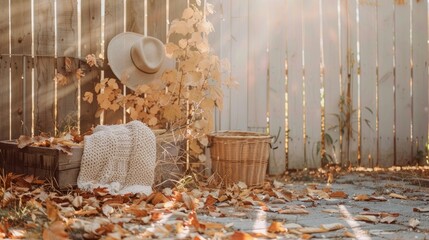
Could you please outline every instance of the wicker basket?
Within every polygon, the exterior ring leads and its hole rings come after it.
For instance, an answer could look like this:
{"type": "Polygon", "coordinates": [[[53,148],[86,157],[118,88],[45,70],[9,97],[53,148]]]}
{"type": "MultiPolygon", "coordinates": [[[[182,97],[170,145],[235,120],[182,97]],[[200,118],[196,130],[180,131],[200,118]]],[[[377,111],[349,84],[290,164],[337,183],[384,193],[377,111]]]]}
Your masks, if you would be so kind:
{"type": "Polygon", "coordinates": [[[244,182],[249,186],[259,186],[263,185],[266,173],[269,156],[269,152],[271,140],[270,135],[252,132],[229,131],[225,132],[220,132],[209,135],[210,143],[210,153],[212,161],[212,168],[215,177],[227,185],[240,181],[244,182]]]}

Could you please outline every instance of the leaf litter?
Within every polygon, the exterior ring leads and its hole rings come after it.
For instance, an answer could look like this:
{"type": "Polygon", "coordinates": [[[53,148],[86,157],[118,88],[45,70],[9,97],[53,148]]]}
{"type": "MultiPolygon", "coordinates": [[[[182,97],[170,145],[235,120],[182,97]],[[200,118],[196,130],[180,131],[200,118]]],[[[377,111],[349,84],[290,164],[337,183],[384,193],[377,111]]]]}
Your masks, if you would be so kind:
{"type": "MultiPolygon", "coordinates": [[[[148,196],[141,194],[111,195],[103,188],[94,189],[91,193],[75,189],[69,189],[64,192],[53,188],[48,181],[32,176],[19,175],[10,173],[1,177],[2,187],[0,193],[2,207],[0,213],[0,237],[6,238],[81,239],[135,239],[158,238],[205,239],[271,239],[279,237],[308,239],[321,234],[331,232],[337,236],[352,237],[354,232],[345,224],[340,210],[332,205],[315,212],[323,216],[333,216],[338,218],[338,222],[328,222],[316,226],[304,225],[285,219],[265,219],[267,228],[257,231],[235,228],[237,219],[251,219],[254,212],[259,211],[278,216],[294,215],[299,216],[314,214],[313,207],[331,202],[348,201],[349,203],[374,201],[381,202],[393,200],[410,201],[406,193],[385,194],[385,196],[366,194],[350,195],[343,191],[319,184],[309,184],[303,183],[294,188],[282,181],[268,179],[261,188],[249,187],[243,182],[224,188],[212,188],[203,183],[196,187],[164,188],[161,192],[157,191],[148,196]]],[[[355,212],[352,216],[355,221],[373,224],[398,224],[400,213],[392,212],[372,211],[365,209],[360,212],[355,212]]],[[[408,218],[407,222],[401,223],[417,231],[421,221],[417,218],[408,218]]],[[[429,211],[426,206],[410,208],[410,212],[424,213],[429,211]]]]}

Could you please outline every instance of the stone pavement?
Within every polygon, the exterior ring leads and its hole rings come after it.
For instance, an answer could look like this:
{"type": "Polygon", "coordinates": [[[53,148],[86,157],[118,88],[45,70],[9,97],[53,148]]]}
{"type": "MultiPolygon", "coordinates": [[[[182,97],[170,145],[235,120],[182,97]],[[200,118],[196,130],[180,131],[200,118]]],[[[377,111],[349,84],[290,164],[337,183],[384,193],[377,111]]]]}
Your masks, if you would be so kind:
{"type": "MultiPolygon", "coordinates": [[[[404,181],[390,179],[382,174],[372,175],[354,173],[339,177],[331,186],[332,191],[342,191],[348,194],[348,198],[340,199],[321,199],[316,201],[294,200],[285,204],[268,204],[271,209],[283,209],[294,205],[303,207],[309,214],[280,214],[276,211],[264,211],[258,206],[242,209],[235,209],[231,207],[221,208],[227,217],[213,217],[206,215],[198,215],[200,221],[215,222],[232,225],[233,229],[248,232],[258,232],[265,233],[272,221],[283,222],[285,227],[290,231],[298,224],[302,227],[320,227],[321,224],[340,223],[346,227],[341,230],[320,233],[312,233],[312,239],[429,239],[429,188],[420,186],[404,181]],[[357,220],[356,216],[364,212],[378,214],[382,216],[375,216],[376,222],[368,222],[357,220]],[[357,201],[353,199],[360,194],[362,195],[383,197],[386,201],[357,201]],[[393,214],[395,221],[389,224],[380,222],[383,214],[393,214]],[[395,198],[393,194],[407,197],[403,199],[395,198]],[[409,225],[414,225],[417,221],[409,219],[416,219],[420,223],[414,228],[409,225]],[[420,213],[415,208],[427,209],[420,213]],[[346,232],[351,234],[345,236],[346,232]]],[[[297,182],[284,185],[284,188],[301,191],[311,185],[321,189],[326,187],[327,183],[311,183],[297,182]]],[[[296,238],[296,235],[285,234],[277,238],[282,239],[296,238]]]]}

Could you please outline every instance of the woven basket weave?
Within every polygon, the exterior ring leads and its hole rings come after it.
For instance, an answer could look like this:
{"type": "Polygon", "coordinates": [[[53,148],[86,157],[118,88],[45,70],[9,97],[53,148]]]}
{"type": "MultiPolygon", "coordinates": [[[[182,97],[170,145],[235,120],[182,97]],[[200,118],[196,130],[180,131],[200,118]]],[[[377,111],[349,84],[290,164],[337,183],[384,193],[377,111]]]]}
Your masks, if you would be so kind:
{"type": "Polygon", "coordinates": [[[269,152],[271,140],[270,135],[252,132],[229,131],[225,132],[220,132],[209,135],[210,143],[210,153],[212,161],[212,167],[215,177],[217,178],[227,185],[235,183],[239,181],[245,182],[249,186],[259,186],[263,185],[266,173],[269,156],[269,152]]]}

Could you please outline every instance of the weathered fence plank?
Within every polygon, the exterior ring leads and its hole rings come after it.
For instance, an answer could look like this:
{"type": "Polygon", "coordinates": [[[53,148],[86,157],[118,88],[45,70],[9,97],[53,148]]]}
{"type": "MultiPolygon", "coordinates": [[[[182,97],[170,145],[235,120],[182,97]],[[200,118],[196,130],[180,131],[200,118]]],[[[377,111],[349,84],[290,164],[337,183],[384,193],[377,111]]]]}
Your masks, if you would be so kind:
{"type": "Polygon", "coordinates": [[[15,1],[11,1],[11,46],[12,54],[16,54],[11,59],[11,92],[12,112],[12,138],[17,138],[22,134],[31,134],[31,122],[28,126],[28,116],[31,120],[31,108],[27,110],[28,104],[24,99],[29,101],[31,104],[31,94],[29,99],[28,86],[31,90],[31,72],[23,72],[28,70],[25,65],[25,58],[23,55],[31,56],[31,6],[29,0],[19,0],[15,1]]]}
{"type": "Polygon", "coordinates": [[[287,39],[286,38],[287,58],[287,81],[288,103],[288,138],[288,168],[293,169],[301,169],[309,166],[308,165],[304,157],[304,148],[303,127],[304,123],[303,114],[303,82],[302,47],[302,18],[303,10],[302,1],[286,0],[287,5],[286,8],[289,12],[286,17],[287,39]]]}
{"type": "MultiPolygon", "coordinates": [[[[144,19],[144,13],[143,8],[139,8],[133,9],[140,3],[142,7],[144,1],[127,1],[126,9],[124,9],[123,3],[118,4],[118,1],[114,0],[105,0],[105,15],[104,38],[104,44],[105,59],[103,68],[104,70],[104,78],[114,78],[119,80],[119,77],[115,76],[108,65],[109,57],[115,57],[113,56],[107,56],[107,51],[108,45],[111,39],[118,34],[127,31],[133,31],[133,29],[139,30],[138,34],[139,33],[143,34],[144,26],[143,27],[144,19]],[[124,25],[125,11],[128,16],[124,25]],[[138,16],[132,14],[134,14],[141,14],[138,16]]],[[[124,112],[121,106],[116,112],[108,111],[104,113],[104,124],[116,124],[119,122],[123,122],[124,116],[124,112]]],[[[126,93],[126,89],[123,84],[119,81],[117,81],[120,89],[123,89],[124,93],[126,93]]]]}
{"type": "Polygon", "coordinates": [[[248,5],[249,11],[249,15],[248,22],[249,26],[248,31],[248,64],[247,68],[248,80],[247,93],[249,97],[247,99],[248,129],[253,131],[266,132],[267,126],[267,85],[268,81],[267,77],[268,71],[268,51],[267,53],[269,32],[268,31],[268,11],[267,2],[261,1],[249,1],[248,5]]]}
{"type": "Polygon", "coordinates": [[[0,117],[1,121],[0,124],[0,139],[5,140],[10,138],[10,116],[9,112],[10,106],[10,101],[9,97],[10,89],[10,84],[9,80],[10,72],[10,56],[1,56],[0,61],[0,82],[1,86],[3,86],[0,90],[0,106],[2,110],[0,112],[0,117]]]}
{"type": "Polygon", "coordinates": [[[96,58],[99,58],[103,51],[101,35],[101,0],[95,1],[82,1],[81,14],[82,37],[81,42],[81,53],[79,67],[85,72],[85,76],[82,77],[80,81],[81,87],[81,98],[77,101],[81,101],[80,117],[80,124],[81,132],[85,132],[93,126],[99,123],[99,119],[95,119],[95,115],[98,107],[96,100],[91,103],[83,102],[82,98],[86,92],[94,92],[95,85],[100,79],[100,67],[90,67],[82,60],[89,54],[94,54],[96,58]]]}
{"type": "MultiPolygon", "coordinates": [[[[338,0],[339,18],[339,25],[338,29],[339,39],[339,49],[340,85],[340,94],[342,99],[346,99],[349,86],[348,69],[348,54],[349,50],[348,39],[348,13],[347,9],[348,5],[348,1],[344,1],[338,0]]],[[[349,159],[349,154],[348,147],[349,149],[348,132],[344,129],[339,131],[340,137],[340,154],[341,152],[340,161],[344,167],[350,164],[349,159]]],[[[337,105],[338,112],[344,111],[344,108],[340,109],[337,105]]],[[[326,113],[326,106],[327,106],[325,101],[325,115],[326,113]]],[[[340,99],[337,100],[340,101],[340,99]]]]}
{"type": "Polygon", "coordinates": [[[247,91],[248,85],[247,81],[248,77],[248,57],[249,55],[248,50],[249,46],[248,35],[249,24],[248,19],[249,1],[245,0],[240,0],[236,1],[231,1],[231,36],[232,40],[231,47],[232,51],[231,52],[231,76],[236,79],[239,84],[239,89],[232,89],[231,92],[230,128],[236,130],[247,130],[248,124],[247,104],[248,100],[247,91]]]}
{"type": "Polygon", "coordinates": [[[155,37],[159,39],[165,43],[166,41],[167,24],[166,19],[166,1],[168,0],[148,0],[147,5],[148,9],[147,11],[148,15],[147,19],[148,23],[148,31],[147,35],[155,37]]]}
{"type": "Polygon", "coordinates": [[[55,57],[54,59],[55,50],[53,46],[55,46],[55,17],[54,0],[41,0],[35,5],[34,20],[35,49],[34,70],[35,74],[34,78],[35,118],[35,134],[37,135],[41,132],[49,133],[53,136],[55,132],[54,128],[55,124],[54,114],[55,108],[55,84],[53,80],[55,75],[55,57]]]}
{"type": "Polygon", "coordinates": [[[10,92],[9,73],[10,67],[9,46],[9,0],[0,0],[0,5],[3,6],[0,10],[0,74],[0,86],[2,86],[0,89],[0,139],[3,140],[10,138],[10,116],[9,112],[10,106],[10,101],[9,96],[10,92]]]}
{"type": "Polygon", "coordinates": [[[377,75],[378,87],[378,149],[377,166],[384,167],[392,166],[394,162],[394,138],[393,134],[394,128],[394,104],[393,106],[394,99],[393,88],[394,84],[393,67],[393,61],[394,57],[393,48],[394,12],[394,1],[377,1],[378,14],[377,19],[378,50],[377,55],[378,71],[377,75]]]}
{"type": "Polygon", "coordinates": [[[286,160],[285,139],[286,135],[285,124],[285,96],[286,88],[285,84],[286,34],[286,25],[281,13],[286,7],[285,1],[280,0],[269,0],[269,7],[269,44],[269,91],[268,95],[269,99],[269,129],[270,135],[275,137],[274,139],[273,150],[271,151],[269,165],[269,174],[282,174],[286,169],[286,160]]]}
{"type": "Polygon", "coordinates": [[[359,3],[359,43],[360,59],[359,63],[360,71],[360,111],[361,117],[360,121],[361,141],[361,165],[364,166],[371,167],[375,166],[377,155],[376,122],[376,64],[377,42],[376,21],[376,0],[371,1],[363,1],[359,3]]]}
{"type": "MultiPolygon", "coordinates": [[[[146,20],[145,17],[145,13],[144,0],[127,0],[126,5],[126,31],[134,32],[142,34],[146,34],[145,31],[144,25],[146,20]]],[[[113,1],[117,4],[111,6],[113,7],[118,6],[117,1],[113,1]]]]}
{"type": "Polygon", "coordinates": [[[412,134],[413,138],[413,163],[425,163],[424,153],[425,145],[428,140],[428,114],[429,110],[428,105],[428,71],[427,67],[428,55],[428,16],[427,1],[416,0],[412,0],[412,56],[412,94],[413,98],[412,103],[412,120],[413,130],[412,134]]]}
{"type": "Polygon", "coordinates": [[[411,26],[410,17],[410,1],[407,1],[403,4],[399,4],[395,5],[395,107],[395,136],[396,134],[395,149],[396,153],[395,160],[395,165],[403,166],[411,162],[412,150],[411,141],[411,100],[410,91],[411,69],[411,64],[410,60],[411,54],[410,50],[411,44],[409,35],[411,26]]]}
{"type": "Polygon", "coordinates": [[[68,78],[68,84],[62,86],[58,83],[57,90],[58,94],[57,103],[57,127],[59,131],[64,131],[71,127],[77,127],[78,123],[77,113],[78,109],[77,97],[78,95],[78,83],[76,80],[75,72],[78,65],[75,59],[78,57],[78,33],[77,10],[77,1],[65,1],[60,4],[57,4],[57,50],[58,57],[57,62],[57,71],[68,78]]]}
{"type": "Polygon", "coordinates": [[[321,60],[320,27],[320,8],[319,1],[309,0],[303,0],[303,28],[304,67],[305,99],[305,145],[306,143],[305,152],[306,161],[309,168],[317,168],[321,166],[320,157],[317,156],[317,145],[321,143],[321,95],[320,97],[321,81],[320,64],[321,60]]]}
{"type": "Polygon", "coordinates": [[[342,132],[341,124],[344,120],[344,115],[341,115],[341,110],[339,106],[341,94],[340,72],[339,51],[342,46],[339,42],[338,15],[338,10],[332,6],[337,5],[337,0],[328,0],[323,2],[322,6],[322,14],[323,46],[324,68],[323,70],[324,90],[323,94],[324,98],[324,120],[325,134],[324,139],[326,155],[327,159],[333,163],[338,163],[342,162],[340,151],[340,136],[342,132]]]}
{"type": "Polygon", "coordinates": [[[347,48],[347,60],[346,58],[347,68],[347,87],[345,95],[345,102],[346,112],[348,120],[346,120],[347,125],[344,140],[344,144],[347,158],[350,163],[355,166],[358,165],[359,146],[358,121],[358,114],[357,110],[358,106],[358,91],[359,87],[358,82],[358,77],[359,67],[357,58],[358,54],[357,46],[358,34],[358,27],[356,10],[357,6],[356,1],[352,0],[348,0],[347,2],[341,1],[344,5],[342,4],[344,11],[342,11],[344,15],[348,16],[347,21],[343,24],[347,24],[348,28],[347,37],[348,35],[347,48]]]}
{"type": "MultiPolygon", "coordinates": [[[[213,4],[215,13],[208,16],[208,20],[213,24],[214,28],[214,32],[209,35],[209,41],[221,60],[227,60],[230,64],[231,48],[231,0],[216,0],[209,3],[213,4]]],[[[223,85],[222,88],[224,96],[223,101],[223,106],[222,110],[216,110],[215,115],[215,130],[217,131],[230,129],[230,109],[231,89],[223,85]]],[[[231,77],[228,72],[224,72],[222,75],[223,78],[231,77]]],[[[222,70],[228,70],[223,68],[228,66],[222,66],[222,70]]]]}

